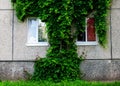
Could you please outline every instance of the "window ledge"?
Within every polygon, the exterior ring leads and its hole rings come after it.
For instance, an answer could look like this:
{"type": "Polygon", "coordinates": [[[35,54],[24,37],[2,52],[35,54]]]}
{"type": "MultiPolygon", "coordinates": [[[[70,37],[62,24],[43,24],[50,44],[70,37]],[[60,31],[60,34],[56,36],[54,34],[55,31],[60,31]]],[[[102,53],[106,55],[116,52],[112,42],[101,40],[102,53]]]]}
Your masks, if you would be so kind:
{"type": "Polygon", "coordinates": [[[76,42],[76,46],[77,44],[78,46],[81,45],[98,45],[98,42],[76,42]]]}
{"type": "MultiPolygon", "coordinates": [[[[38,43],[26,43],[26,46],[48,46],[50,44],[47,42],[42,42],[38,43]]],[[[83,45],[98,45],[98,42],[76,42],[77,47],[78,46],[81,45],[85,46],[83,45]]]]}
{"type": "Polygon", "coordinates": [[[48,42],[42,42],[38,43],[26,43],[26,46],[48,46],[49,45],[48,42]]]}

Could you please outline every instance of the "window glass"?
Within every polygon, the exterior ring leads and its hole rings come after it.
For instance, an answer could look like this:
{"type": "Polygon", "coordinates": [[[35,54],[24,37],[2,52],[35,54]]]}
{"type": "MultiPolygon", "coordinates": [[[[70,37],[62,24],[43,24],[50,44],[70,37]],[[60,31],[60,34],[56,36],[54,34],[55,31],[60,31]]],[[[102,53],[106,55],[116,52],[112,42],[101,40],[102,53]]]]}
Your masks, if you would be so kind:
{"type": "Polygon", "coordinates": [[[47,42],[47,36],[46,31],[46,27],[45,23],[40,20],[41,19],[33,18],[29,18],[28,21],[28,43],[34,44],[43,42],[47,42]]]}
{"type": "Polygon", "coordinates": [[[88,18],[87,21],[87,41],[96,41],[95,26],[94,25],[94,18],[88,18]]]}
{"type": "Polygon", "coordinates": [[[79,32],[77,41],[78,40],[79,41],[86,41],[86,36],[85,31],[83,32],[81,32],[83,31],[79,32]]]}
{"type": "MultiPolygon", "coordinates": [[[[96,42],[95,24],[94,26],[95,22],[93,17],[92,18],[86,18],[86,28],[85,28],[85,31],[80,31],[77,37],[77,42],[81,43],[80,42],[84,44],[84,43],[89,43],[92,44],[92,42],[96,42]],[[91,42],[91,43],[90,42],[91,42]]],[[[93,43],[94,44],[94,43],[93,43]]],[[[96,44],[96,43],[95,43],[96,44]]]]}
{"type": "Polygon", "coordinates": [[[38,30],[38,42],[46,42],[47,40],[46,27],[45,23],[43,21],[42,23],[40,19],[39,21],[38,30]]]}
{"type": "Polygon", "coordinates": [[[37,29],[37,19],[29,19],[28,24],[29,28],[28,35],[28,42],[31,43],[36,43],[37,41],[36,37],[37,31],[36,33],[37,29]]]}

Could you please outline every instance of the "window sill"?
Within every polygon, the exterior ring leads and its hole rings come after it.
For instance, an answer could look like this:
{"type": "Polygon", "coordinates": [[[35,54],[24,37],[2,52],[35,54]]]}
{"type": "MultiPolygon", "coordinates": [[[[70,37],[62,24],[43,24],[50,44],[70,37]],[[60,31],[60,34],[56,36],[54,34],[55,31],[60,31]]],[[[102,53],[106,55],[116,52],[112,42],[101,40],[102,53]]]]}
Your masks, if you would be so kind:
{"type": "Polygon", "coordinates": [[[42,42],[38,43],[26,43],[26,46],[48,46],[49,45],[48,42],[42,42]]]}
{"type": "MultiPolygon", "coordinates": [[[[42,42],[38,43],[26,43],[26,46],[48,46],[50,44],[47,42],[42,42]]],[[[98,45],[98,42],[76,42],[77,47],[78,46],[80,46],[83,45],[81,46],[88,45],[98,45]]]]}
{"type": "Polygon", "coordinates": [[[82,46],[87,45],[98,45],[98,42],[76,42],[76,45],[80,46],[78,45],[84,45],[82,46]]]}

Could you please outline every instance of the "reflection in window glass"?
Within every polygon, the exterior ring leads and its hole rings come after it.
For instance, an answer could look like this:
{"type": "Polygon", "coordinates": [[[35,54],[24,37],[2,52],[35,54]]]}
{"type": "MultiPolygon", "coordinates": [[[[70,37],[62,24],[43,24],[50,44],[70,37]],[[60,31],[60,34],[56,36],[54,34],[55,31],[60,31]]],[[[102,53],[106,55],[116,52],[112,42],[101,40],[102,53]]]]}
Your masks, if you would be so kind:
{"type": "Polygon", "coordinates": [[[95,26],[94,27],[95,22],[94,24],[94,18],[88,18],[87,21],[87,40],[90,41],[96,41],[95,26]]]}
{"type": "Polygon", "coordinates": [[[28,20],[28,29],[29,27],[28,32],[28,43],[36,44],[37,43],[43,42],[47,42],[47,36],[46,31],[46,27],[45,23],[40,20],[40,19],[35,18],[31,18],[29,19],[28,20]]]}
{"type": "Polygon", "coordinates": [[[36,33],[37,35],[36,31],[37,27],[37,20],[35,19],[29,19],[28,23],[29,27],[28,38],[28,43],[36,43],[37,42],[36,37],[36,33]]]}
{"type": "Polygon", "coordinates": [[[81,33],[80,31],[77,37],[77,41],[83,42],[87,42],[96,41],[96,37],[95,28],[94,23],[95,25],[94,18],[87,18],[86,21],[86,28],[84,32],[81,31],[81,33]]]}
{"type": "Polygon", "coordinates": [[[82,32],[83,31],[79,32],[77,39],[78,38],[77,40],[80,41],[85,41],[86,36],[85,32],[86,31],[82,32]]]}
{"type": "Polygon", "coordinates": [[[38,31],[38,42],[46,42],[47,40],[46,27],[45,23],[41,22],[41,20],[39,20],[38,31]]]}

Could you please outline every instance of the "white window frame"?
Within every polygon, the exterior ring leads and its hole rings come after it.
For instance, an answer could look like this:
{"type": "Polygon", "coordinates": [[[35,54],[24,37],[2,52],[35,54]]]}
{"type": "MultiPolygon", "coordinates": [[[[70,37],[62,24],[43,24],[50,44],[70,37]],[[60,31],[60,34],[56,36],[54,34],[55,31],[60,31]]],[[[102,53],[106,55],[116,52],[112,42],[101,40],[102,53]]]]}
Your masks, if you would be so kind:
{"type": "Polygon", "coordinates": [[[36,29],[36,39],[35,37],[36,41],[37,42],[31,42],[30,44],[29,39],[29,34],[28,36],[29,32],[29,20],[32,19],[37,19],[38,22],[39,20],[40,19],[33,17],[29,17],[31,18],[27,18],[27,30],[28,28],[27,41],[26,46],[48,46],[49,45],[48,42],[38,42],[38,26],[36,29]]]}
{"type": "MultiPolygon", "coordinates": [[[[82,45],[98,45],[98,41],[97,34],[96,35],[96,41],[86,41],[88,40],[82,41],[76,41],[76,45],[79,45],[77,46],[82,45]]],[[[86,40],[87,38],[87,22],[88,18],[85,18],[85,22],[86,24],[85,28],[86,40]]]]}

